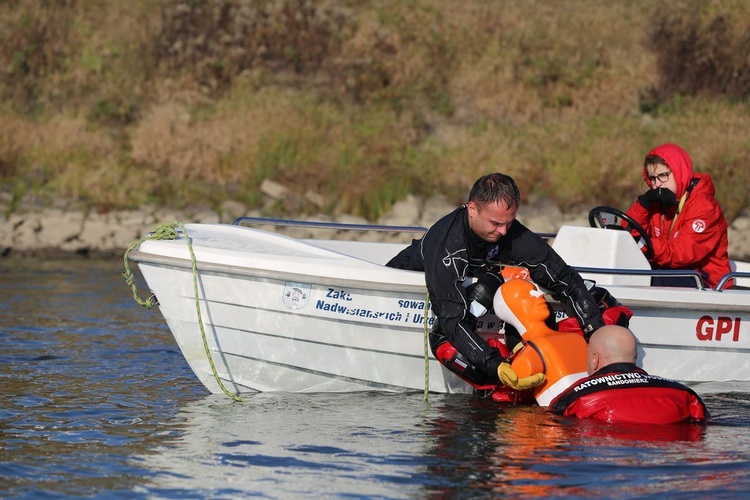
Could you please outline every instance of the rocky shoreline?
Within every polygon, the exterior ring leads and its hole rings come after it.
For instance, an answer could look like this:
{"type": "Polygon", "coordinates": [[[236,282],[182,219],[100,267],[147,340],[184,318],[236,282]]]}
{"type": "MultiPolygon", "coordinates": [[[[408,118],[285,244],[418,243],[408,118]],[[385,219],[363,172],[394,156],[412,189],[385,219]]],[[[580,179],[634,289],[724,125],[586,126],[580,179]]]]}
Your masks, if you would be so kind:
{"type": "MultiPolygon", "coordinates": [[[[248,210],[242,203],[227,201],[216,211],[206,209],[180,212],[153,207],[143,207],[137,210],[93,213],[67,208],[46,208],[15,213],[0,221],[0,257],[66,258],[75,256],[106,258],[121,256],[130,245],[162,224],[177,221],[184,223],[230,223],[239,216],[262,217],[263,209],[248,210]]],[[[391,211],[382,217],[376,224],[384,225],[428,227],[456,206],[439,196],[425,199],[412,196],[394,205],[391,211]]],[[[520,207],[518,218],[535,232],[554,233],[564,224],[588,226],[587,213],[562,213],[553,201],[546,199],[536,199],[520,207]]],[[[329,230],[268,226],[263,227],[297,237],[316,236],[337,239],[361,239],[371,241],[409,242],[414,235],[409,233],[336,231],[333,235],[329,230]]],[[[729,252],[732,259],[750,261],[750,210],[746,210],[729,225],[729,252]]],[[[343,214],[335,217],[321,215],[305,216],[298,219],[353,224],[373,224],[362,218],[343,214]]],[[[281,186],[266,182],[262,189],[269,204],[282,200],[290,194],[281,186]]]]}

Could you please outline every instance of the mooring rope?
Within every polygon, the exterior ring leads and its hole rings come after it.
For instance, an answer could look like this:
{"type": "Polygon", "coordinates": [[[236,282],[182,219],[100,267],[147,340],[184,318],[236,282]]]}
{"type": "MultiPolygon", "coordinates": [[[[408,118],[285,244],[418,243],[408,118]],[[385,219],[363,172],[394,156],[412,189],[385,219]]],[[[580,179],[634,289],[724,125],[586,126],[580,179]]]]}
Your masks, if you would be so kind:
{"type": "Polygon", "coordinates": [[[425,371],[425,384],[423,397],[423,401],[428,401],[429,385],[429,361],[428,338],[429,331],[428,324],[429,298],[429,293],[425,297],[424,320],[423,332],[424,338],[424,349],[425,371]]]}
{"type": "Polygon", "coordinates": [[[126,284],[131,287],[135,301],[150,310],[157,302],[153,295],[146,300],[142,300],[138,295],[134,277],[129,267],[128,254],[146,240],[172,240],[177,239],[177,228],[182,231],[190,254],[193,279],[195,305],[204,348],[214,377],[222,391],[235,401],[240,402],[244,401],[236,394],[232,393],[225,387],[218,374],[208,344],[200,307],[197,264],[191,241],[184,225],[178,221],[174,221],[168,224],[161,224],[149,235],[138,240],[129,246],[124,255],[125,270],[123,274],[126,284]]]}

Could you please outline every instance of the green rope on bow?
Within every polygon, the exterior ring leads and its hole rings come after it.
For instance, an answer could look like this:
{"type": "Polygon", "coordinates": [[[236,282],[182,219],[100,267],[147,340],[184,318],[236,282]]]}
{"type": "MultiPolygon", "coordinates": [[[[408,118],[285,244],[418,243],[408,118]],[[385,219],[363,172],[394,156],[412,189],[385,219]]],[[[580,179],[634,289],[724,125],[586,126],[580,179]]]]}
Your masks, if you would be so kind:
{"type": "Polygon", "coordinates": [[[153,308],[157,303],[153,295],[145,300],[141,299],[138,294],[134,276],[129,267],[129,253],[134,250],[143,242],[149,239],[161,240],[162,239],[176,239],[176,233],[174,227],[168,224],[161,224],[153,233],[136,241],[127,248],[124,254],[124,263],[125,271],[122,273],[125,279],[126,284],[131,288],[134,299],[138,304],[149,309],[153,308]]]}
{"type": "Polygon", "coordinates": [[[149,309],[158,303],[153,295],[144,301],[138,295],[135,283],[135,279],[129,267],[128,260],[128,254],[143,242],[150,239],[155,240],[174,240],[178,237],[177,232],[178,228],[182,231],[190,254],[196,311],[204,348],[215,380],[224,393],[231,397],[234,401],[243,402],[242,398],[235,394],[228,391],[221,380],[216,369],[208,344],[200,307],[197,263],[193,249],[191,240],[188,236],[185,226],[180,221],[174,221],[168,224],[161,224],[149,235],[138,240],[128,247],[124,255],[125,271],[122,273],[128,286],[132,289],[134,298],[139,304],[149,309]]]}

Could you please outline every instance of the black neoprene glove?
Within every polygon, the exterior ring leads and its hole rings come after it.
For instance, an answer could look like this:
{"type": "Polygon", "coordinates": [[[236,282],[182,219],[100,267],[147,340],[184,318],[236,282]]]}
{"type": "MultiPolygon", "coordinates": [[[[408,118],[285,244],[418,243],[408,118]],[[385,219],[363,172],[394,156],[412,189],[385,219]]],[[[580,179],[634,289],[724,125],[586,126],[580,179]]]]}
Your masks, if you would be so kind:
{"type": "Polygon", "coordinates": [[[663,208],[677,206],[678,202],[675,193],[669,189],[665,188],[659,188],[655,191],[659,191],[659,200],[663,208]]]}
{"type": "Polygon", "coordinates": [[[656,189],[650,189],[638,197],[638,201],[645,209],[650,209],[654,202],[659,202],[663,208],[677,205],[676,195],[669,189],[660,187],[656,189]]]}
{"type": "Polygon", "coordinates": [[[658,189],[650,189],[636,199],[645,209],[650,209],[653,204],[659,200],[659,196],[658,189]]]}

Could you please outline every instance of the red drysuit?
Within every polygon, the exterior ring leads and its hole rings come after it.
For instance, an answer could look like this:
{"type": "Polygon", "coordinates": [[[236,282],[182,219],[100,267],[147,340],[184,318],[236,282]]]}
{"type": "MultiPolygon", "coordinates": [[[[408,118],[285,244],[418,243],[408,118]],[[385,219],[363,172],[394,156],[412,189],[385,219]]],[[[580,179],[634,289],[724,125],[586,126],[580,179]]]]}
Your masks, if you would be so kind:
{"type": "Polygon", "coordinates": [[[549,408],[556,413],[563,415],[597,419],[613,423],[667,424],[685,422],[701,422],[709,418],[709,413],[700,397],[691,389],[677,382],[650,375],[643,370],[630,363],[619,363],[604,367],[593,375],[578,381],[551,401],[549,408]]]}

